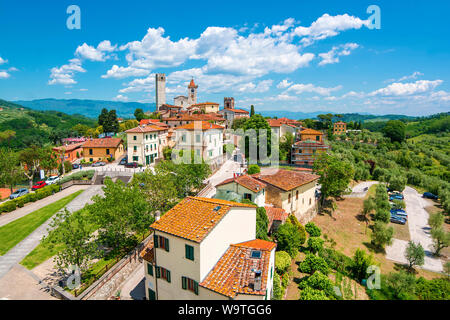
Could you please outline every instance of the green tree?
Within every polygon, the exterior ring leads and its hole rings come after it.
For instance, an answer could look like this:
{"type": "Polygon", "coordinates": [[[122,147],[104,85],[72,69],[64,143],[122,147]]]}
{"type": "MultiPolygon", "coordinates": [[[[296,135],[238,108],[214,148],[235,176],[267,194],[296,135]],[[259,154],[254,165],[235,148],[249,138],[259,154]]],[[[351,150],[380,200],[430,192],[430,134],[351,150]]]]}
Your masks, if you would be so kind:
{"type": "Polygon", "coordinates": [[[409,264],[409,270],[413,270],[414,266],[422,266],[424,263],[425,253],[424,249],[420,243],[416,244],[412,241],[409,241],[405,253],[405,257],[409,264]]]}
{"type": "Polygon", "coordinates": [[[404,176],[392,176],[389,181],[389,187],[393,190],[401,192],[405,189],[407,181],[407,178],[404,176]]]}
{"type": "Polygon", "coordinates": [[[305,228],[308,233],[310,237],[320,237],[322,233],[320,228],[317,226],[316,226],[314,222],[308,222],[305,226],[305,228]]]}
{"type": "Polygon", "coordinates": [[[302,244],[302,239],[297,227],[290,223],[286,222],[280,226],[275,234],[275,238],[277,239],[277,246],[279,250],[288,252],[289,255],[293,258],[296,256],[302,244]]]}
{"type": "Polygon", "coordinates": [[[365,251],[358,248],[356,249],[353,259],[352,270],[354,277],[360,281],[364,279],[366,279],[367,274],[367,270],[369,266],[374,264],[372,255],[367,255],[365,251]]]}
{"type": "Polygon", "coordinates": [[[373,227],[373,231],[371,235],[372,243],[377,247],[380,249],[384,249],[385,245],[390,245],[392,242],[393,234],[394,232],[393,227],[387,227],[387,226],[384,222],[380,221],[376,221],[373,227]]]}
{"type": "Polygon", "coordinates": [[[300,300],[330,300],[329,298],[323,290],[314,289],[308,286],[307,286],[301,291],[300,296],[300,300]]]}
{"type": "Polygon", "coordinates": [[[398,120],[391,120],[386,123],[386,124],[383,130],[384,135],[389,138],[393,142],[401,142],[405,140],[406,131],[406,127],[404,123],[402,121],[398,120]]]}
{"type": "Polygon", "coordinates": [[[444,220],[445,222],[445,216],[440,212],[436,212],[438,213],[430,214],[428,221],[428,225],[429,224],[431,228],[437,229],[443,226],[444,220]]]}
{"type": "Polygon", "coordinates": [[[433,241],[434,254],[439,257],[441,250],[449,246],[450,244],[450,232],[445,231],[443,227],[438,227],[440,228],[432,228],[430,233],[433,241]]]}
{"type": "Polygon", "coordinates": [[[304,290],[308,287],[317,290],[319,290],[325,293],[327,297],[334,297],[335,295],[332,281],[325,275],[318,271],[319,272],[316,272],[312,275],[301,281],[299,285],[299,288],[304,290]]]}
{"type": "Polygon", "coordinates": [[[366,235],[368,225],[369,223],[369,218],[368,216],[375,210],[376,206],[375,202],[373,197],[368,197],[370,198],[365,199],[363,203],[363,206],[362,215],[364,219],[366,225],[365,229],[365,233],[366,235]]]}
{"type": "Polygon", "coordinates": [[[253,105],[251,105],[250,116],[251,117],[255,115],[255,110],[253,105]]]}
{"type": "Polygon", "coordinates": [[[260,168],[259,166],[255,164],[250,164],[247,173],[250,175],[258,173],[260,173],[260,168]]]}
{"type": "Polygon", "coordinates": [[[134,115],[137,121],[139,122],[143,119],[145,119],[145,115],[143,110],[141,108],[137,108],[134,113],[134,115]]]}
{"type": "Polygon", "coordinates": [[[9,187],[12,194],[14,188],[17,184],[23,180],[23,170],[20,165],[19,158],[19,154],[9,149],[0,148],[0,185],[5,185],[9,187]]]}
{"type": "Polygon", "coordinates": [[[416,280],[414,275],[403,271],[396,273],[390,273],[386,278],[386,283],[393,293],[396,298],[401,299],[410,299],[414,295],[416,280]]]}
{"type": "Polygon", "coordinates": [[[291,258],[289,254],[287,252],[283,251],[277,251],[275,254],[275,268],[277,272],[281,275],[288,271],[291,265],[291,258]]]}
{"type": "Polygon", "coordinates": [[[321,187],[322,206],[327,197],[331,196],[336,198],[342,196],[354,175],[354,170],[352,166],[349,162],[341,160],[333,156],[323,153],[318,157],[314,163],[314,169],[319,176],[320,174],[319,183],[321,187]]]}
{"type": "Polygon", "coordinates": [[[323,249],[324,240],[319,237],[310,237],[307,242],[308,246],[308,250],[312,253],[315,254],[319,252],[323,249]]]}
{"type": "Polygon", "coordinates": [[[312,274],[316,272],[317,271],[319,271],[325,275],[328,275],[330,270],[328,265],[325,260],[321,257],[308,253],[303,261],[300,263],[299,267],[299,271],[303,272],[304,273],[312,274]]]}
{"type": "Polygon", "coordinates": [[[296,226],[300,236],[300,242],[302,246],[305,243],[306,239],[307,236],[305,227],[301,224],[295,216],[295,215],[292,214],[288,216],[288,220],[286,220],[295,226],[296,226]]]}
{"type": "Polygon", "coordinates": [[[279,277],[278,273],[275,273],[273,277],[273,300],[282,300],[284,294],[283,290],[284,291],[281,285],[280,275],[279,277]]]}
{"type": "Polygon", "coordinates": [[[279,146],[279,154],[280,160],[289,160],[292,147],[294,143],[294,136],[292,133],[288,132],[282,136],[279,146]]]}
{"type": "Polygon", "coordinates": [[[244,136],[240,141],[240,149],[245,151],[245,157],[248,159],[250,156],[250,145],[256,146],[256,155],[257,159],[251,159],[254,160],[262,161],[266,156],[270,156],[272,139],[271,141],[271,129],[269,124],[263,116],[259,114],[255,114],[244,123],[242,127],[243,131],[246,132],[250,130],[250,132],[255,132],[256,136],[253,134],[249,134],[248,136],[244,136]],[[260,142],[260,135],[264,134],[264,130],[267,138],[266,145],[263,146],[260,142]],[[260,151],[265,149],[267,151],[267,155],[260,154],[260,151]]]}
{"type": "Polygon", "coordinates": [[[268,225],[269,221],[266,213],[266,209],[263,207],[258,207],[256,211],[257,212],[256,225],[256,238],[259,239],[265,240],[269,240],[267,233],[268,233],[268,225]]]}

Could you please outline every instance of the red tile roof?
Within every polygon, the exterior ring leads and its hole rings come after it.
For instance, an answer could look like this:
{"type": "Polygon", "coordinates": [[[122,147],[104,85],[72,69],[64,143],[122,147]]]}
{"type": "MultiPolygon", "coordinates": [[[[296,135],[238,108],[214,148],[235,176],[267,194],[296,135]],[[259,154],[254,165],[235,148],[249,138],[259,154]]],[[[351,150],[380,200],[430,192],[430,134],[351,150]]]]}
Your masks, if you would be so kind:
{"type": "Polygon", "coordinates": [[[152,264],[154,264],[154,245],[153,241],[149,241],[141,252],[140,255],[143,259],[152,264]]]}
{"type": "Polygon", "coordinates": [[[101,139],[96,139],[88,140],[83,144],[83,148],[117,148],[124,141],[120,138],[105,138],[101,139]]]}
{"type": "Polygon", "coordinates": [[[167,128],[165,128],[155,125],[142,125],[144,126],[140,126],[124,131],[127,133],[142,133],[153,132],[157,132],[167,130],[167,128]]]}
{"type": "Polygon", "coordinates": [[[242,243],[231,245],[200,284],[203,287],[228,297],[233,298],[238,294],[261,295],[266,295],[267,279],[269,274],[271,250],[275,250],[276,244],[272,242],[261,240],[252,240],[242,243]],[[261,286],[259,290],[254,289],[255,270],[261,271],[261,286]],[[261,251],[261,258],[252,258],[251,253],[255,250],[261,251]]]}
{"type": "Polygon", "coordinates": [[[268,223],[269,230],[272,225],[273,221],[280,221],[283,223],[285,222],[288,216],[288,214],[285,210],[281,208],[277,208],[269,206],[265,206],[266,212],[267,218],[268,216],[269,224],[268,223]]]}
{"type": "Polygon", "coordinates": [[[305,129],[301,131],[300,130],[300,135],[309,134],[319,135],[323,135],[323,133],[319,131],[312,129],[306,128],[308,129],[305,129]]]}
{"type": "Polygon", "coordinates": [[[227,214],[231,208],[257,208],[252,205],[223,200],[197,197],[187,197],[166,213],[157,221],[150,226],[150,228],[156,230],[196,242],[200,243],[221,220],[227,214]]]}
{"type": "Polygon", "coordinates": [[[194,80],[195,79],[191,79],[189,86],[188,85],[189,88],[196,87],[194,80]]]}
{"type": "Polygon", "coordinates": [[[302,172],[297,171],[293,170],[278,169],[271,173],[261,173],[253,174],[252,177],[271,185],[275,186],[285,191],[288,191],[311,182],[319,179],[318,175],[302,172]]]}
{"type": "Polygon", "coordinates": [[[240,176],[231,178],[223,181],[217,185],[215,187],[228,184],[234,182],[250,190],[251,191],[256,193],[266,187],[266,184],[262,182],[255,179],[248,175],[242,175],[240,176]]]}
{"type": "Polygon", "coordinates": [[[200,130],[204,131],[206,130],[217,129],[222,130],[225,128],[222,126],[210,123],[206,121],[194,121],[190,123],[176,128],[174,129],[177,130],[181,129],[188,130],[200,130]]]}
{"type": "Polygon", "coordinates": [[[65,152],[69,152],[82,147],[84,143],[85,142],[80,142],[82,143],[76,143],[63,146],[55,147],[51,149],[58,152],[62,152],[62,150],[65,150],[65,152]]]}

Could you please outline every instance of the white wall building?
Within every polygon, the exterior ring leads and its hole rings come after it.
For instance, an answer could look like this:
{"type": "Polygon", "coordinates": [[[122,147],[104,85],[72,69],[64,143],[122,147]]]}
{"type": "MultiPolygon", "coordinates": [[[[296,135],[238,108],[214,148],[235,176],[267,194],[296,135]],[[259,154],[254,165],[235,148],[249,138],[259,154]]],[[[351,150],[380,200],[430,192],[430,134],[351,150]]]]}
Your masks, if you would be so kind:
{"type": "Polygon", "coordinates": [[[265,190],[266,184],[262,182],[255,179],[248,175],[241,175],[223,181],[216,186],[216,198],[220,199],[236,201],[240,201],[243,199],[247,199],[251,201],[260,207],[265,207],[265,190]]]}
{"type": "Polygon", "coordinates": [[[154,240],[150,242],[141,254],[146,262],[146,273],[145,286],[147,299],[158,300],[198,299],[202,300],[235,299],[270,299],[273,294],[272,286],[275,269],[275,243],[256,239],[256,207],[249,205],[216,199],[187,197],[150,226],[154,233],[154,240]]]}
{"type": "Polygon", "coordinates": [[[128,162],[134,162],[146,166],[155,162],[155,159],[163,157],[163,149],[168,143],[168,129],[166,128],[155,125],[143,125],[126,131],[127,137],[127,149],[128,162]]]}

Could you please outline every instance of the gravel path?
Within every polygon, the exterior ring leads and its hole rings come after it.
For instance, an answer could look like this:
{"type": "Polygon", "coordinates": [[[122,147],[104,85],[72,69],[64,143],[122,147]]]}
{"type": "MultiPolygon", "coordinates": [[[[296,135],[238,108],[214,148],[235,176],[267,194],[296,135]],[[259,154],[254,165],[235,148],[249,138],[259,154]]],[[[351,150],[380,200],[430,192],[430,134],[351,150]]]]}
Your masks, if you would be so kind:
{"type": "Polygon", "coordinates": [[[354,197],[361,198],[365,197],[366,194],[368,190],[372,185],[377,184],[378,184],[378,181],[364,181],[366,182],[362,182],[356,185],[352,188],[352,193],[344,197],[354,197]],[[367,188],[367,190],[365,190],[363,189],[367,188]]]}

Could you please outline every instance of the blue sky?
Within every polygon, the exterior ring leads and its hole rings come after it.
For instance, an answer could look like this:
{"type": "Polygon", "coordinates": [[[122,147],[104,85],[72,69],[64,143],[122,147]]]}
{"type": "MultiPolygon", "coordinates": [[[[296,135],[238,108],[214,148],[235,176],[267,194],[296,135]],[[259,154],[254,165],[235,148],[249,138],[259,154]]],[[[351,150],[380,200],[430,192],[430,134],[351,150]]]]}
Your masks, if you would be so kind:
{"type": "Polygon", "coordinates": [[[246,108],[253,104],[257,110],[326,111],[339,113],[356,112],[426,115],[450,110],[450,48],[448,21],[450,5],[447,1],[239,1],[177,1],[163,2],[130,0],[126,1],[62,1],[0,1],[0,98],[11,100],[27,100],[45,98],[69,98],[154,102],[154,72],[167,73],[167,102],[171,103],[174,96],[186,93],[186,87],[192,76],[199,86],[198,100],[223,103],[223,97],[235,96],[237,107],[246,108]],[[77,4],[81,10],[81,30],[69,30],[66,25],[68,5],[77,4]],[[367,25],[370,14],[366,12],[368,5],[378,5],[381,11],[381,29],[369,29],[367,25]]]}

